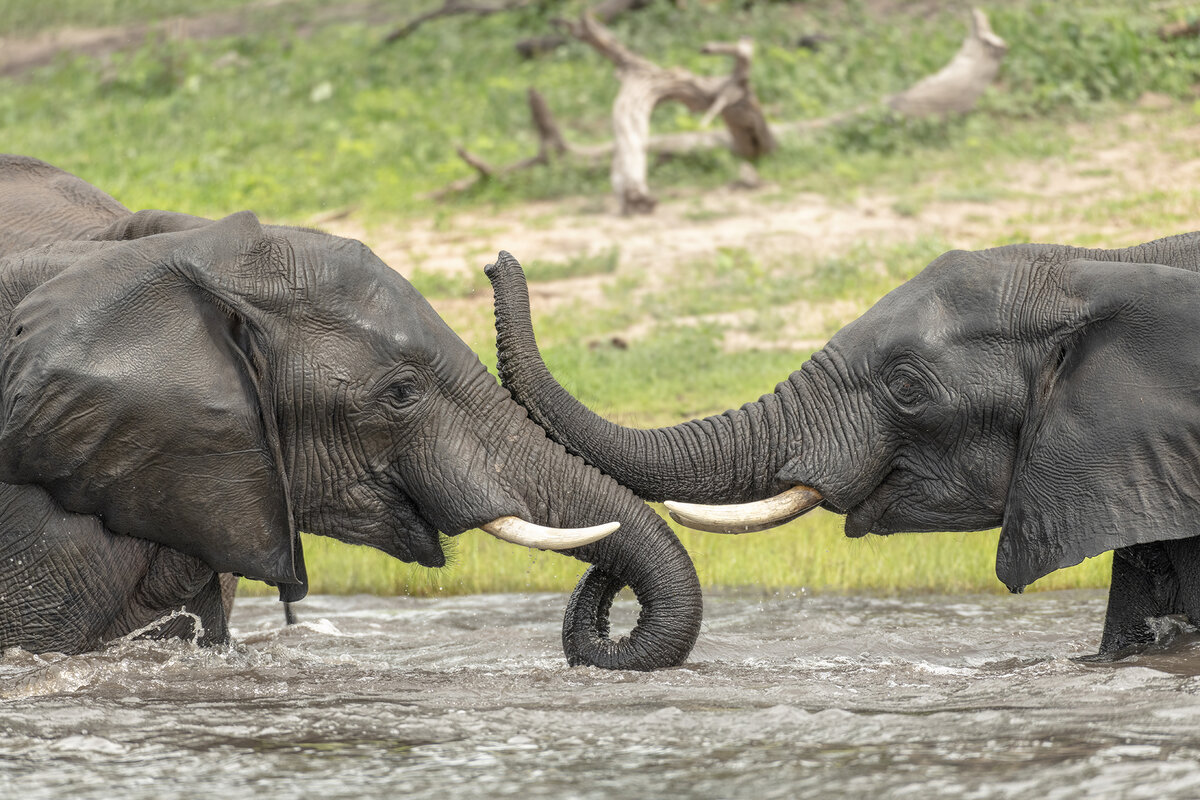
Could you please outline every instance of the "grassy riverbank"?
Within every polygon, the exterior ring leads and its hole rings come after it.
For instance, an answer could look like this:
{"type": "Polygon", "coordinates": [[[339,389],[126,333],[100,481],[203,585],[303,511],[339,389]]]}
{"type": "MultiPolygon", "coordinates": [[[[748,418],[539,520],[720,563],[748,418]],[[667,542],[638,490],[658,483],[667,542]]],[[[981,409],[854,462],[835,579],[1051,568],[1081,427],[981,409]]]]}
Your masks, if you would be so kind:
{"type": "MultiPolygon", "coordinates": [[[[581,2],[544,3],[530,10],[483,18],[455,17],[433,21],[396,45],[382,46],[382,34],[436,1],[366,3],[350,17],[333,13],[338,4],[318,0],[266,3],[225,0],[180,3],[0,0],[0,34],[35,34],[59,19],[73,27],[153,21],[182,11],[218,15],[244,9],[238,35],[168,38],[148,31],[144,46],[93,58],[62,53],[52,65],[4,82],[0,119],[5,149],[43,157],[102,186],[131,207],[168,206],[210,216],[249,206],[270,219],[297,219],[347,207],[376,220],[430,212],[424,193],[472,172],[452,149],[459,142],[493,164],[529,156],[536,146],[523,95],[530,85],[540,89],[572,140],[607,140],[609,111],[617,86],[608,63],[578,43],[544,58],[524,61],[512,46],[520,37],[550,31],[549,18],[580,8],[581,2]]],[[[1061,150],[1062,137],[1047,127],[1020,124],[1033,119],[1063,121],[1103,112],[1104,104],[1130,102],[1147,92],[1189,97],[1200,59],[1200,44],[1190,38],[1163,43],[1154,32],[1164,22],[1187,17],[1189,4],[1149,11],[1137,0],[1104,2],[1018,0],[988,7],[993,26],[1011,45],[1000,87],[984,100],[982,113],[959,121],[899,121],[875,110],[827,132],[796,141],[760,166],[761,175],[787,192],[851,193],[865,185],[907,183],[927,170],[926,157],[944,152],[960,166],[1015,155],[1026,157],[1061,150]]],[[[956,51],[964,34],[965,9],[936,3],[918,8],[868,2],[696,2],[681,11],[662,1],[613,25],[628,45],[662,63],[680,64],[701,73],[725,70],[724,61],[698,53],[700,43],[744,34],[755,37],[754,84],[769,115],[777,119],[814,118],[875,101],[942,67],[956,51]],[[816,53],[795,45],[804,33],[830,37],[816,53]]],[[[482,188],[456,202],[505,204],[606,190],[607,169],[564,167],[529,172],[482,188]]],[[[652,179],[656,187],[708,188],[728,182],[735,168],[731,155],[718,151],[661,164],[652,179]]],[[[695,129],[698,117],[675,105],[660,108],[654,120],[660,131],[695,129]]]]}
{"type": "MultiPolygon", "coordinates": [[[[247,14],[238,34],[163,39],[151,33],[140,47],[94,56],[59,55],[50,65],[0,80],[0,150],[35,155],[77,173],[133,208],[162,207],[215,217],[249,207],[270,221],[321,226],[363,239],[418,286],[488,365],[495,359],[490,300],[480,267],[503,246],[529,267],[538,337],[553,371],[587,404],[623,423],[650,427],[721,411],[768,392],[837,329],[946,249],[1036,240],[1114,247],[1200,227],[1196,125],[1200,40],[1161,41],[1157,26],[1200,14],[1200,4],[1015,0],[986,7],[994,28],[1011,46],[1000,81],[972,115],[947,121],[902,121],[873,109],[841,126],[792,141],[757,166],[765,186],[751,193],[726,188],[738,171],[732,156],[717,151],[654,165],[650,183],[664,200],[653,219],[613,218],[605,167],[555,166],[492,182],[440,203],[423,196],[471,172],[453,152],[459,142],[493,164],[528,156],[536,149],[523,96],[528,85],[540,88],[572,141],[605,141],[616,84],[608,64],[577,43],[532,62],[517,57],[512,42],[547,28],[547,17],[579,8],[573,1],[493,17],[437,19],[391,48],[378,44],[387,30],[434,3],[365,2],[354,20],[322,0],[253,4],[240,0],[152,3],[0,0],[0,33],[8,43],[56,28],[127,24],[178,13],[247,14]]],[[[696,52],[702,42],[751,34],[758,44],[752,79],[771,119],[815,118],[878,100],[945,64],[964,35],[965,8],[872,2],[692,2],[682,12],[663,1],[614,25],[619,36],[652,59],[706,73],[726,66],[696,52]],[[831,36],[817,52],[795,46],[801,34],[831,36]]],[[[818,512],[771,533],[740,537],[680,532],[706,585],[825,591],[1003,591],[993,573],[996,533],[928,534],[845,541],[838,516],[818,512]]],[[[428,593],[570,589],[584,565],[552,554],[533,554],[472,532],[454,541],[451,566],[432,572],[312,536],[305,541],[314,592],[428,593]]],[[[1035,588],[1104,586],[1108,578],[1107,556],[1036,583],[1035,588]]],[[[695,129],[697,117],[671,105],[655,114],[655,131],[695,129]]]]}
{"type": "MultiPolygon", "coordinates": [[[[917,592],[1005,592],[994,573],[997,532],[913,534],[850,540],[842,536],[842,517],[819,511],[773,531],[738,537],[705,534],[673,526],[691,555],[703,584],[708,587],[751,587],[765,591],[863,591],[886,594],[917,592]]],[[[473,530],[449,544],[450,562],[444,569],[430,570],[401,563],[366,548],[347,546],[321,537],[305,536],[305,549],[314,593],[360,593],[426,595],[488,592],[571,591],[587,565],[559,554],[522,550],[473,530]]],[[[1029,590],[1107,587],[1112,557],[1106,555],[1048,576],[1029,590]]],[[[242,592],[267,595],[275,592],[262,584],[242,581],[242,592]]]]}

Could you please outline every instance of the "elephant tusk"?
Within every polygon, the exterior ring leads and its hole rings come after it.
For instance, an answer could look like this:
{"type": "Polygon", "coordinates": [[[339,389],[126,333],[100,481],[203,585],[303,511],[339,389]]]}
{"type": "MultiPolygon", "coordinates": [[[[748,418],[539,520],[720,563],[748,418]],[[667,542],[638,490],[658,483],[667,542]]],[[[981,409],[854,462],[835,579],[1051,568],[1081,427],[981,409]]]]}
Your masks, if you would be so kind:
{"type": "Polygon", "coordinates": [[[620,526],[620,522],[612,522],[589,527],[564,529],[541,526],[513,516],[504,516],[482,526],[482,530],[500,539],[523,546],[543,550],[562,550],[589,544],[605,537],[616,531],[620,526]]]}
{"type": "Polygon", "coordinates": [[[759,531],[780,525],[796,518],[822,502],[822,496],[817,490],[804,486],[795,486],[777,495],[760,501],[729,505],[708,505],[669,501],[663,502],[674,521],[691,528],[715,533],[738,534],[759,531]]]}

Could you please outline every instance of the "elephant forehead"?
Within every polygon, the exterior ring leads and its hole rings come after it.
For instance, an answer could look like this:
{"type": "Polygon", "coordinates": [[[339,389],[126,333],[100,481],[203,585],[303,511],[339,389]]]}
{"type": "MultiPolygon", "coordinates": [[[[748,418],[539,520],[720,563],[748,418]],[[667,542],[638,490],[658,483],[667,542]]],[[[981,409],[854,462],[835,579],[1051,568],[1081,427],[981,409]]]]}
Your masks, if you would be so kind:
{"type": "Polygon", "coordinates": [[[310,324],[326,349],[343,352],[348,348],[364,348],[386,358],[427,357],[447,350],[465,346],[419,292],[403,277],[385,264],[361,243],[336,237],[299,232],[306,246],[297,256],[300,274],[310,283],[304,295],[310,324]]]}
{"type": "Polygon", "coordinates": [[[934,293],[913,291],[907,284],[893,291],[865,313],[836,333],[831,342],[845,351],[858,353],[870,360],[886,356],[899,350],[937,351],[947,340],[954,324],[944,303],[934,293]]]}
{"type": "Polygon", "coordinates": [[[946,347],[957,343],[993,337],[1004,332],[1002,323],[1006,308],[1012,305],[1017,288],[1012,270],[991,268],[969,253],[951,253],[937,260],[915,277],[890,292],[863,315],[839,332],[841,346],[891,352],[898,349],[912,349],[933,356],[946,347]]]}
{"type": "Polygon", "coordinates": [[[324,312],[310,320],[298,336],[283,339],[285,349],[304,359],[316,361],[323,371],[350,376],[364,377],[403,363],[419,363],[435,365],[457,351],[466,347],[436,315],[432,319],[425,317],[417,306],[391,311],[385,317],[375,313],[370,307],[359,306],[349,313],[331,318],[324,312]]]}

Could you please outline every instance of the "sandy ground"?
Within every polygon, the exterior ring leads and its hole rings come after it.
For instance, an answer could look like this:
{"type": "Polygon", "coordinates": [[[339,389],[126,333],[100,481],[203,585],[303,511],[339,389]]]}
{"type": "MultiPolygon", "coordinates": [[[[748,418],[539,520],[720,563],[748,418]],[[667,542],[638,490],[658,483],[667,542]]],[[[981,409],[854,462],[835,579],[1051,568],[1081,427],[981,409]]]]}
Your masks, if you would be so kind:
{"type": "MultiPolygon", "coordinates": [[[[1018,233],[1030,240],[1120,247],[1200,227],[1200,212],[1193,191],[1200,173],[1200,128],[1178,126],[1178,107],[1169,97],[1145,96],[1133,112],[1101,123],[1073,125],[1070,131],[1075,144],[1068,158],[1013,163],[993,169],[993,178],[976,199],[957,199],[972,193],[946,189],[954,176],[931,174],[899,195],[862,190],[846,201],[766,183],[755,190],[735,189],[664,193],[653,216],[620,217],[613,198],[576,198],[507,208],[441,213],[395,225],[367,226],[352,213],[336,211],[305,221],[330,232],[363,240],[400,273],[411,276],[417,269],[473,276],[503,248],[522,260],[563,261],[619,248],[620,266],[616,273],[532,284],[531,301],[543,312],[562,302],[600,298],[607,284],[633,274],[644,289],[660,289],[679,279],[678,267],[726,248],[741,248],[775,264],[793,254],[830,257],[857,245],[882,246],[931,237],[968,250],[990,245],[1018,233]],[[1181,227],[1163,231],[1161,216],[1094,214],[1097,205],[1153,191],[1166,196],[1181,227]]],[[[50,61],[61,51],[102,55],[143,42],[148,34],[180,38],[203,38],[285,20],[297,32],[348,19],[384,24],[403,18],[394,3],[365,0],[305,12],[286,0],[260,0],[236,10],[100,29],[58,29],[23,38],[0,38],[0,75],[15,75],[50,61]]],[[[808,330],[852,318],[863,310],[853,304],[835,302],[817,307],[801,304],[795,311],[809,321],[808,330]]],[[[455,317],[492,302],[486,288],[465,299],[433,299],[439,309],[455,317]]],[[[727,347],[778,346],[733,332],[727,338],[727,347]]],[[[705,317],[736,329],[738,313],[705,317]]],[[[814,347],[810,340],[782,338],[785,346],[814,347]]],[[[637,337],[638,329],[618,333],[637,337]]]]}
{"type": "MultiPolygon", "coordinates": [[[[559,303],[601,297],[606,284],[634,274],[645,288],[661,288],[679,276],[677,268],[725,248],[743,248],[775,263],[789,254],[832,256],[858,245],[887,245],[934,237],[953,247],[978,250],[1019,233],[1026,240],[1120,247],[1200,228],[1200,207],[1193,189],[1200,184],[1200,127],[1180,127],[1177,106],[1168,98],[1147,95],[1130,113],[1098,123],[1072,125],[1074,145],[1069,157],[1007,164],[996,168],[991,190],[980,193],[981,200],[939,199],[964,195],[961,189],[943,191],[954,176],[933,174],[901,195],[863,191],[844,201],[767,184],[755,190],[730,189],[665,195],[652,216],[620,217],[613,198],[580,198],[501,209],[480,209],[417,219],[402,224],[367,227],[353,215],[309,220],[330,232],[363,240],[403,275],[418,270],[475,275],[503,248],[523,260],[562,261],[619,248],[620,266],[616,273],[531,284],[531,303],[544,312],[559,303]],[[1155,192],[1181,224],[1165,230],[1161,216],[1103,212],[1107,203],[1155,192]]],[[[847,322],[864,309],[852,303],[837,301],[819,306],[800,304],[795,310],[810,331],[828,322],[847,322]]],[[[490,308],[491,294],[486,288],[465,299],[434,299],[439,309],[457,316],[476,305],[490,308]]],[[[728,348],[783,345],[803,349],[821,344],[808,339],[762,341],[734,332],[726,337],[728,348]]],[[[737,328],[738,312],[704,318],[737,328]]],[[[637,337],[638,328],[619,333],[637,337]]]]}

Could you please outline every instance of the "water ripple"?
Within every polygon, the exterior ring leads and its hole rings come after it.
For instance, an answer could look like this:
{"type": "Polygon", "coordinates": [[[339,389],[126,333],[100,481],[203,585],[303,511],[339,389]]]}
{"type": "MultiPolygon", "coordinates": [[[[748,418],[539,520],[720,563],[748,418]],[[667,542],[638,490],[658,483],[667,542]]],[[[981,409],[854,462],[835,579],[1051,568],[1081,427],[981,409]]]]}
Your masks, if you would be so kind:
{"type": "MultiPolygon", "coordinates": [[[[1034,594],[1021,597],[873,598],[720,594],[706,599],[705,631],[689,664],[650,675],[565,667],[558,645],[564,597],[549,595],[425,599],[316,596],[298,606],[301,624],[285,628],[278,602],[242,599],[232,621],[236,643],[203,649],[189,642],[124,641],[79,657],[8,650],[0,659],[0,796],[37,800],[60,797],[158,799],[170,787],[197,787],[198,796],[271,798],[476,797],[562,798],[859,797],[1196,797],[1200,790],[1200,644],[1185,630],[1168,647],[1113,665],[1093,665],[1073,661],[1098,643],[1105,597],[1087,592],[1034,594]]],[[[613,614],[617,627],[635,618],[636,608],[626,605],[613,614]]]]}

